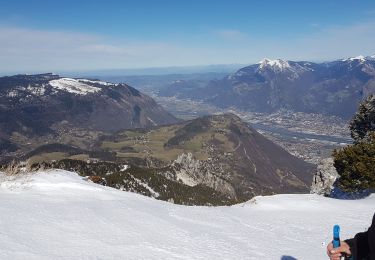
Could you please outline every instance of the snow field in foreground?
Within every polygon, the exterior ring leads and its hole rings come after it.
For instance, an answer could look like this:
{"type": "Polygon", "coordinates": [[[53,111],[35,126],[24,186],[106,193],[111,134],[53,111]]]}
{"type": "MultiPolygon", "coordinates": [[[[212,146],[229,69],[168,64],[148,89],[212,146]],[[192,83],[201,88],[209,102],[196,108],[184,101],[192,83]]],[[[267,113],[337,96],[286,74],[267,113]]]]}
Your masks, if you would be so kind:
{"type": "Polygon", "coordinates": [[[0,259],[166,259],[327,259],[325,252],[326,242],[330,240],[333,224],[341,224],[342,238],[352,237],[355,233],[368,229],[375,209],[375,195],[356,201],[341,201],[314,195],[279,195],[256,198],[246,203],[228,207],[191,207],[176,205],[135,194],[97,185],[83,180],[77,174],[61,170],[53,170],[12,178],[0,174],[0,259]]]}

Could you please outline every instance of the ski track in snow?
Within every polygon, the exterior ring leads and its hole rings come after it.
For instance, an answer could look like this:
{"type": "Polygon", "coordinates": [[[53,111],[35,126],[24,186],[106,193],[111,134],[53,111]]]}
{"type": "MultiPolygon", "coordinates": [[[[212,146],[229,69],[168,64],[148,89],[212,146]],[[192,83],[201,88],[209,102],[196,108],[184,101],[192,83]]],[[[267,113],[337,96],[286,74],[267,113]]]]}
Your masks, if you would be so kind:
{"type": "Polygon", "coordinates": [[[370,224],[375,208],[375,195],[356,201],[343,201],[326,198],[316,195],[281,195],[258,197],[245,203],[229,207],[191,207],[176,205],[135,194],[97,185],[83,180],[77,174],[60,170],[52,170],[22,177],[11,178],[0,174],[0,259],[135,259],[279,259],[288,256],[298,259],[327,259],[325,252],[326,242],[330,240],[333,224],[341,224],[342,238],[346,238],[366,229],[370,224]]]}

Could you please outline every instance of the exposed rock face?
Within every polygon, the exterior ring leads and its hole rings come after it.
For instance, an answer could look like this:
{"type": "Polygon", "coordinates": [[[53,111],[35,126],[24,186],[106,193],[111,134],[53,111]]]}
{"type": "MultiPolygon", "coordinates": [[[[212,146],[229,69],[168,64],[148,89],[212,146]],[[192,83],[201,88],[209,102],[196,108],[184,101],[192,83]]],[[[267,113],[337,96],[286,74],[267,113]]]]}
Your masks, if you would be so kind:
{"type": "Polygon", "coordinates": [[[224,171],[224,167],[216,164],[213,164],[212,161],[201,161],[194,158],[192,153],[179,155],[172,165],[175,172],[177,182],[178,180],[190,186],[194,186],[198,184],[203,184],[231,197],[232,198],[236,198],[235,190],[230,182],[221,177],[227,175],[224,171]]]}
{"type": "Polygon", "coordinates": [[[19,161],[13,160],[6,164],[0,165],[0,171],[2,171],[8,176],[31,172],[31,167],[30,162],[26,161],[19,161]]]}
{"type": "Polygon", "coordinates": [[[332,158],[327,158],[322,160],[320,164],[317,167],[317,171],[315,175],[314,174],[313,182],[311,188],[311,193],[315,193],[317,194],[329,196],[334,187],[334,183],[338,177],[339,176],[334,166],[334,162],[332,158]]]}

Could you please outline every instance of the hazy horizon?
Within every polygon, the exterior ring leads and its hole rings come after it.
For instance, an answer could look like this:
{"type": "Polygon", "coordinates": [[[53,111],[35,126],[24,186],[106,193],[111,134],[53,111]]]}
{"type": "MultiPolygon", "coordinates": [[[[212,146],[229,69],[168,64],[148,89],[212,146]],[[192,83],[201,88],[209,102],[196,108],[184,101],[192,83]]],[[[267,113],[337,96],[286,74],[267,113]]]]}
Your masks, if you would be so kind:
{"type": "MultiPolygon", "coordinates": [[[[261,60],[253,63],[231,64],[213,64],[201,65],[179,66],[166,66],[144,67],[115,68],[91,69],[63,70],[36,70],[16,71],[0,72],[0,76],[9,76],[19,74],[36,74],[53,73],[65,76],[99,76],[103,75],[108,76],[116,76],[120,75],[125,76],[147,76],[158,75],[181,74],[189,74],[212,73],[227,73],[234,72],[243,67],[259,63],[261,60]]],[[[335,59],[315,60],[292,60],[295,61],[306,61],[320,63],[344,59],[350,57],[339,57],[335,59]]],[[[372,54],[362,55],[366,57],[375,55],[372,54]]],[[[284,59],[282,58],[274,58],[277,59],[284,59]]]]}

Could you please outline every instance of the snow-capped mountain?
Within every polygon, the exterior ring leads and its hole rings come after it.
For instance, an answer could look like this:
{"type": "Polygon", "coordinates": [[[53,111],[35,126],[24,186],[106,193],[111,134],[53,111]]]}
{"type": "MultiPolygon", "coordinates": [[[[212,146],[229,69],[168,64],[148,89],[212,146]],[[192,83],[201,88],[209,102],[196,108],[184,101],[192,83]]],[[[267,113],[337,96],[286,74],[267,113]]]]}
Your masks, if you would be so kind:
{"type": "Polygon", "coordinates": [[[354,70],[358,73],[362,72],[361,71],[365,73],[374,75],[375,67],[374,59],[371,55],[366,57],[362,55],[359,55],[359,56],[347,58],[328,63],[326,63],[328,66],[333,68],[336,66],[340,67],[341,69],[345,68],[349,71],[353,71],[354,70]]]}
{"type": "Polygon", "coordinates": [[[313,69],[309,67],[310,63],[304,62],[300,63],[296,62],[282,60],[280,59],[272,60],[265,58],[258,63],[258,72],[261,73],[265,71],[266,70],[270,70],[274,72],[275,73],[283,73],[288,72],[293,73],[297,78],[299,73],[302,73],[308,71],[312,71],[313,69]]]}
{"type": "Polygon", "coordinates": [[[308,62],[301,62],[289,61],[278,59],[273,60],[266,58],[264,58],[256,64],[251,65],[240,69],[231,75],[225,78],[232,80],[241,80],[241,78],[251,77],[255,75],[262,76],[268,78],[284,76],[288,77],[292,80],[297,78],[302,74],[310,71],[314,71],[314,63],[308,62]],[[289,76],[293,75],[293,77],[289,76]]]}
{"type": "MultiPolygon", "coordinates": [[[[225,108],[231,107],[258,112],[273,112],[280,109],[285,109],[310,113],[319,113],[339,116],[347,119],[351,117],[356,110],[359,102],[368,95],[375,92],[375,55],[366,57],[360,56],[321,63],[316,63],[305,61],[294,61],[263,59],[258,63],[240,69],[236,72],[219,80],[213,80],[204,87],[200,86],[195,88],[190,83],[190,88],[181,88],[177,85],[169,89],[170,93],[161,92],[167,96],[180,96],[186,98],[196,99],[225,108]]],[[[189,81],[184,83],[189,85],[189,81]]]]}
{"type": "Polygon", "coordinates": [[[366,57],[362,55],[360,55],[355,57],[351,57],[341,60],[344,61],[350,61],[348,62],[353,61],[359,61],[360,63],[364,63],[366,61],[366,57]]]}
{"type": "Polygon", "coordinates": [[[58,170],[49,171],[10,177],[0,174],[0,245],[0,255],[3,260],[88,259],[263,259],[267,260],[290,259],[304,259],[308,260],[327,259],[325,246],[332,238],[332,226],[338,223],[341,227],[341,235],[343,239],[353,237],[356,233],[365,231],[369,226],[375,210],[375,195],[361,200],[338,200],[316,195],[279,195],[255,198],[244,203],[228,207],[188,207],[155,200],[150,198],[101,186],[85,181],[75,173],[58,170]]]}
{"type": "Polygon", "coordinates": [[[36,75],[18,75],[6,77],[0,77],[0,144],[11,136],[16,135],[27,137],[49,134],[62,137],[63,132],[67,134],[77,129],[88,131],[96,131],[113,132],[121,129],[153,126],[177,122],[175,118],[155,102],[152,98],[125,84],[114,84],[95,80],[83,79],[64,78],[54,74],[49,73],[36,75]]]}
{"type": "Polygon", "coordinates": [[[273,60],[267,59],[269,58],[265,58],[259,62],[259,69],[261,70],[267,68],[271,68],[276,71],[283,71],[291,68],[290,64],[286,61],[279,59],[273,60]]]}
{"type": "Polygon", "coordinates": [[[375,57],[375,55],[366,56],[360,55],[358,55],[358,56],[346,58],[341,60],[344,61],[358,61],[362,63],[364,63],[370,60],[373,60],[375,57]]]}

